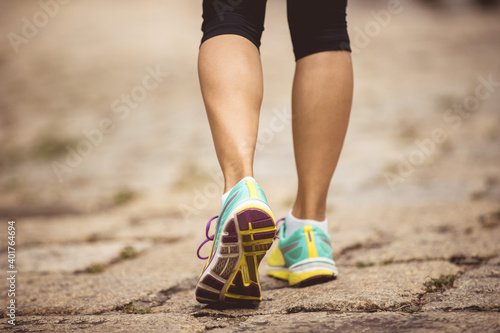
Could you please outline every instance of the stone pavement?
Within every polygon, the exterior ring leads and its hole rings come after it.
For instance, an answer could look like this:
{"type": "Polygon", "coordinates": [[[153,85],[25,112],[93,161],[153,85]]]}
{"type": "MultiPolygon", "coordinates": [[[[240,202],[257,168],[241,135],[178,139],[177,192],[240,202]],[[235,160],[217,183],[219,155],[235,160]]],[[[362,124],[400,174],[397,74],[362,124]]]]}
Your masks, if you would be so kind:
{"type": "MultiPolygon", "coordinates": [[[[340,275],[335,281],[303,288],[289,288],[286,283],[267,277],[261,272],[263,300],[256,308],[215,308],[199,304],[194,299],[193,289],[203,262],[195,257],[196,246],[202,237],[202,228],[195,224],[186,224],[181,229],[175,217],[160,219],[156,217],[133,221],[118,218],[124,210],[87,218],[94,221],[97,230],[99,223],[108,223],[106,232],[97,237],[92,227],[81,228],[82,221],[75,219],[61,224],[59,219],[32,219],[18,224],[19,246],[19,267],[17,325],[11,329],[15,332],[47,331],[64,332],[80,330],[105,332],[136,331],[184,331],[188,332],[217,331],[317,331],[354,332],[369,331],[400,332],[404,331],[483,332],[498,332],[500,328],[500,213],[497,203],[488,200],[427,205],[400,205],[340,207],[332,215],[331,228],[340,275]],[[32,232],[37,226],[39,231],[53,236],[49,244],[36,243],[37,237],[32,232]],[[69,238],[63,236],[76,229],[82,231],[69,238]],[[67,242],[55,245],[58,237],[67,242]],[[164,234],[170,237],[163,239],[153,237],[164,234]]],[[[0,288],[6,291],[7,285],[3,278],[0,288]]],[[[2,329],[10,326],[2,318],[2,329]]],[[[2,292],[2,303],[7,296],[2,292]]]]}
{"type": "MultiPolygon", "coordinates": [[[[468,1],[444,1],[459,4],[451,10],[424,6],[416,1],[404,1],[403,12],[388,15],[388,0],[349,1],[348,18],[354,47],[355,88],[351,123],[328,199],[329,226],[340,275],[335,281],[299,289],[265,276],[265,264],[260,272],[264,299],[257,308],[211,308],[194,301],[194,286],[204,263],[196,258],[196,248],[204,240],[205,222],[218,211],[222,183],[199,88],[196,69],[201,20],[201,1],[120,1],[86,0],[61,2],[60,7],[15,51],[5,37],[0,45],[0,330],[14,332],[160,332],[164,331],[397,332],[500,332],[500,124],[499,9],[480,10],[467,7],[468,1]],[[7,324],[7,220],[16,218],[17,236],[16,327],[7,324]],[[151,69],[166,73],[160,85],[124,112],[115,112],[111,104],[140,89],[151,69]],[[53,163],[67,163],[69,148],[89,148],[61,179],[52,167],[53,163]],[[99,137],[99,123],[111,118],[115,129],[99,137]],[[435,141],[436,131],[445,137],[435,141]]],[[[291,139],[290,90],[295,65],[286,20],[286,1],[268,1],[265,31],[261,48],[265,90],[254,170],[257,181],[263,186],[277,219],[287,213],[295,197],[296,177],[291,139]]],[[[26,20],[43,20],[46,1],[2,1],[0,13],[0,27],[3,37],[11,31],[21,35],[26,20]]]]}

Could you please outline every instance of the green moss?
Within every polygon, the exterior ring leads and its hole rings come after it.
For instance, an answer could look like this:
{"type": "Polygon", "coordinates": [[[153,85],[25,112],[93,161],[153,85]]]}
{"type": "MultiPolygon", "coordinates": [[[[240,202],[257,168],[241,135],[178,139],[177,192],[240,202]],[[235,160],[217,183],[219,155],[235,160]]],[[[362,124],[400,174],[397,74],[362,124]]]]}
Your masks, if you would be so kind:
{"type": "Polygon", "coordinates": [[[115,205],[123,205],[130,202],[136,198],[137,194],[136,193],[132,191],[127,189],[122,189],[124,190],[117,191],[113,196],[113,201],[115,205]]]}
{"type": "Polygon", "coordinates": [[[138,251],[132,246],[126,246],[121,250],[120,254],[120,258],[123,259],[128,259],[136,257],[138,255],[138,251]]]}
{"type": "Polygon", "coordinates": [[[374,263],[370,262],[357,261],[356,263],[356,267],[359,268],[363,268],[370,267],[375,265],[374,263]]]}
{"type": "Polygon", "coordinates": [[[101,263],[95,263],[90,265],[84,270],[88,273],[93,274],[97,274],[102,272],[106,269],[106,265],[101,263]]]}
{"type": "Polygon", "coordinates": [[[439,292],[444,291],[453,287],[455,276],[453,275],[442,275],[438,278],[430,278],[430,280],[425,282],[424,283],[427,292],[439,292]]]}
{"type": "Polygon", "coordinates": [[[151,312],[151,309],[149,308],[145,308],[142,306],[138,306],[131,304],[127,304],[117,309],[118,311],[123,312],[130,314],[147,314],[151,312]]]}
{"type": "Polygon", "coordinates": [[[390,258],[385,260],[381,262],[381,265],[389,265],[393,263],[394,261],[394,257],[392,257],[390,258]]]}
{"type": "Polygon", "coordinates": [[[46,136],[39,139],[38,142],[34,147],[32,151],[32,155],[37,158],[43,160],[52,160],[58,157],[67,153],[66,147],[71,146],[69,147],[76,146],[77,140],[73,139],[67,139],[58,138],[50,136],[46,136]]]}

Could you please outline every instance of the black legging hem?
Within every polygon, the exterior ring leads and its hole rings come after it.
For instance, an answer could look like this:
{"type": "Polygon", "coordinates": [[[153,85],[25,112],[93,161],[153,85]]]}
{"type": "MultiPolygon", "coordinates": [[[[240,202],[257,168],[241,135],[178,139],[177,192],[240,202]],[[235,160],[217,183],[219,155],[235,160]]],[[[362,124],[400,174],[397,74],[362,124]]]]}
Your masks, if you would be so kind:
{"type": "MultiPolygon", "coordinates": [[[[290,32],[296,61],[306,56],[316,53],[327,51],[346,51],[351,52],[349,36],[347,31],[346,14],[347,0],[287,0],[287,14],[290,32]]],[[[225,7],[215,7],[213,0],[203,0],[203,20],[202,30],[204,34],[202,38],[201,44],[212,37],[228,34],[239,35],[249,40],[259,49],[261,44],[261,38],[264,27],[266,0],[240,0],[236,2],[228,2],[225,7]],[[229,3],[235,4],[230,7],[229,3]]],[[[224,1],[218,0],[220,6],[224,1]]]]}

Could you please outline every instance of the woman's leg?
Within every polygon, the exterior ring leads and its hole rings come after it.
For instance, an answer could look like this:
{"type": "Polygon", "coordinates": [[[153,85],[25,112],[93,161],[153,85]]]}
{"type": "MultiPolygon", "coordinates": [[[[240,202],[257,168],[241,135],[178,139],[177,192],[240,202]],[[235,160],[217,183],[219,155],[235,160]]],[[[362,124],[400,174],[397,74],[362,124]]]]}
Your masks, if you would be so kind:
{"type": "Polygon", "coordinates": [[[320,283],[338,276],[338,270],[333,259],[326,217],[326,202],[329,185],[341,151],[349,119],[353,84],[350,54],[345,51],[325,51],[302,57],[297,62],[293,87],[292,106],[292,124],[295,156],[298,175],[298,194],[291,213],[288,214],[280,231],[278,247],[272,252],[268,260],[268,275],[282,279],[288,279],[289,284],[293,286],[320,283]]]}
{"type": "Polygon", "coordinates": [[[202,303],[223,302],[247,304],[254,304],[262,299],[258,275],[260,263],[266,252],[272,245],[276,231],[274,219],[263,192],[252,176],[252,166],[257,137],[259,116],[263,92],[262,72],[259,53],[256,45],[244,37],[232,34],[213,36],[202,44],[199,57],[199,73],[202,92],[217,154],[225,179],[225,187],[221,211],[218,215],[213,238],[206,234],[207,238],[214,241],[212,248],[195,290],[196,299],[202,303]]]}
{"type": "Polygon", "coordinates": [[[253,160],[258,131],[259,116],[263,95],[263,81],[260,57],[257,47],[247,39],[241,36],[228,34],[216,36],[205,41],[200,48],[198,67],[201,87],[218,159],[224,175],[226,192],[242,179],[247,176],[253,176],[253,160]]]}
{"type": "Polygon", "coordinates": [[[230,189],[244,177],[253,176],[253,160],[257,137],[259,117],[263,94],[263,80],[259,49],[265,16],[266,0],[246,0],[232,1],[223,6],[215,6],[213,0],[203,0],[203,16],[204,20],[202,26],[203,34],[198,63],[200,83],[215,146],[217,156],[224,175],[225,183],[224,193],[230,189]]]}
{"type": "Polygon", "coordinates": [[[297,61],[292,95],[293,133],[295,156],[298,175],[298,191],[296,200],[293,207],[293,214],[296,218],[320,221],[325,220],[327,195],[331,179],[339,158],[347,128],[350,113],[353,89],[353,77],[350,53],[346,51],[327,51],[310,55],[302,58],[297,61]]]}
{"type": "Polygon", "coordinates": [[[295,156],[299,183],[297,196],[292,213],[296,218],[320,221],[325,220],[327,192],[340,154],[347,128],[351,106],[353,87],[353,77],[346,17],[347,0],[312,0],[308,1],[296,0],[287,0],[289,26],[297,62],[292,94],[293,132],[295,156]]]}
{"type": "MultiPolygon", "coordinates": [[[[201,87],[218,159],[225,178],[225,194],[222,199],[223,205],[216,221],[214,236],[209,236],[207,231],[207,240],[213,240],[212,249],[197,284],[195,292],[197,300],[202,303],[222,302],[237,303],[257,302],[261,300],[261,289],[258,277],[258,268],[263,257],[272,244],[276,230],[273,215],[268,205],[263,191],[253,178],[253,160],[257,137],[260,110],[263,93],[263,81],[260,56],[258,49],[263,28],[266,0],[243,0],[226,2],[232,6],[214,6],[213,0],[203,0],[203,22],[202,29],[204,33],[199,55],[199,74],[201,87]]],[[[211,218],[208,225],[215,219],[211,218]]]]}

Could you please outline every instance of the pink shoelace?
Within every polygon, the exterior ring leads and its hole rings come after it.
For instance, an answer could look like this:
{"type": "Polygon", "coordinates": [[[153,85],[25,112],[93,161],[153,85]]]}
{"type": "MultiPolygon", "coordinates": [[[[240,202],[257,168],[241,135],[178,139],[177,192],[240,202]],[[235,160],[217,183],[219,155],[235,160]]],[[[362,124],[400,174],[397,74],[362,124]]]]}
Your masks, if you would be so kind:
{"type": "Polygon", "coordinates": [[[218,218],[218,215],[213,217],[207,222],[206,229],[206,239],[202,242],[198,248],[197,253],[198,258],[204,260],[206,260],[210,257],[203,257],[200,255],[200,251],[201,249],[207,242],[215,240],[214,239],[215,234],[210,236],[209,237],[209,232],[211,224],[214,219],[218,218]]]}

